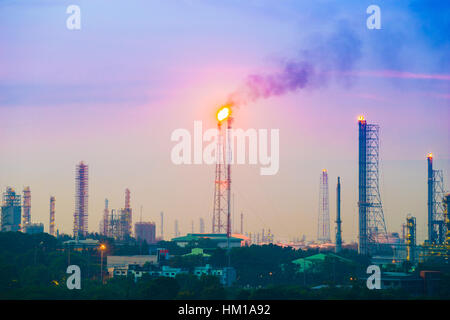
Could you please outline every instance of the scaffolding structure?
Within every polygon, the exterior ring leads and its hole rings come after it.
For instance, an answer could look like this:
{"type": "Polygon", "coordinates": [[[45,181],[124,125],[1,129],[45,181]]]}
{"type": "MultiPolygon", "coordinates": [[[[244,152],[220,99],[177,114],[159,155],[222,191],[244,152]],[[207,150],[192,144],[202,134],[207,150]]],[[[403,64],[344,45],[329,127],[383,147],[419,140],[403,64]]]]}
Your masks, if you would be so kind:
{"type": "Polygon", "coordinates": [[[375,124],[368,124],[364,118],[360,117],[358,122],[359,128],[359,199],[358,203],[359,215],[359,253],[366,255],[372,254],[380,251],[382,243],[389,242],[388,237],[381,200],[379,184],[379,126],[375,124]]]}
{"type": "Polygon", "coordinates": [[[327,169],[323,169],[320,176],[319,199],[318,225],[317,237],[318,241],[323,243],[327,243],[331,242],[330,233],[330,227],[329,204],[329,199],[328,176],[327,169]]]}
{"type": "Polygon", "coordinates": [[[447,230],[444,214],[444,203],[442,200],[444,197],[444,187],[443,170],[433,170],[433,156],[431,153],[427,155],[428,178],[427,182],[428,186],[428,244],[444,244],[447,230]]]}
{"type": "Polygon", "coordinates": [[[13,232],[22,230],[21,221],[21,210],[22,212],[21,203],[21,196],[17,194],[13,188],[7,186],[6,192],[3,193],[2,205],[1,210],[1,231],[13,231],[13,232]]]}
{"type": "Polygon", "coordinates": [[[450,220],[449,216],[450,200],[450,194],[447,194],[441,199],[444,210],[443,213],[444,217],[445,233],[444,241],[441,243],[431,243],[428,241],[425,242],[421,248],[421,252],[419,256],[419,261],[422,262],[431,257],[439,257],[443,258],[448,261],[450,254],[450,220]]]}
{"type": "Polygon", "coordinates": [[[408,216],[406,220],[406,248],[407,253],[406,260],[412,262],[416,261],[415,260],[416,252],[415,254],[416,248],[416,218],[409,215],[408,216]]]}
{"type": "Polygon", "coordinates": [[[52,196],[50,198],[50,209],[49,228],[49,234],[53,236],[56,236],[55,227],[55,198],[56,197],[52,196]]]}
{"type": "Polygon", "coordinates": [[[23,208],[22,223],[23,228],[31,223],[31,194],[30,187],[28,186],[24,188],[23,193],[23,208]]]}
{"type": "MultiPolygon", "coordinates": [[[[232,119],[229,114],[223,119],[218,119],[218,132],[216,150],[215,186],[214,197],[214,204],[212,224],[212,233],[226,233],[229,237],[231,234],[231,209],[230,205],[231,197],[231,165],[230,167],[231,159],[231,129],[232,119]],[[225,130],[222,124],[225,120],[227,125],[225,130]]],[[[225,107],[220,110],[227,108],[229,107],[225,107]]]]}
{"type": "Polygon", "coordinates": [[[73,231],[75,239],[85,238],[88,232],[88,166],[82,160],[76,167],[75,179],[76,183],[75,200],[74,226],[73,231]]]}
{"type": "Polygon", "coordinates": [[[335,252],[338,253],[342,250],[342,232],[341,223],[342,225],[341,216],[341,190],[340,177],[337,178],[336,197],[336,241],[335,239],[336,244],[335,248],[335,252]]]}
{"type": "Polygon", "coordinates": [[[132,210],[130,204],[130,193],[129,189],[125,189],[125,208],[116,210],[116,209],[109,210],[109,203],[108,199],[105,199],[105,208],[103,213],[103,217],[101,225],[102,234],[106,236],[114,239],[120,241],[126,241],[130,239],[132,234],[132,210]]]}
{"type": "Polygon", "coordinates": [[[123,236],[122,234],[123,239],[127,239],[131,237],[132,233],[132,210],[130,204],[130,190],[127,188],[125,191],[125,208],[121,210],[121,216],[120,214],[122,228],[123,232],[123,236]]]}

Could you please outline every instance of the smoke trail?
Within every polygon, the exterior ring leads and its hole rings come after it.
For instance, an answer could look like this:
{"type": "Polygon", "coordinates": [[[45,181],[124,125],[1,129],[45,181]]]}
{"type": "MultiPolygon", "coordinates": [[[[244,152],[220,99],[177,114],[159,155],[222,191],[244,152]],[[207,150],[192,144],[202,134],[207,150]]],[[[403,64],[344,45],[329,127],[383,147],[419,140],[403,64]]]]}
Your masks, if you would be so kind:
{"type": "MultiPolygon", "coordinates": [[[[242,86],[228,96],[228,104],[237,106],[246,104],[262,99],[283,95],[287,93],[297,91],[306,88],[317,88],[326,85],[332,76],[344,72],[348,72],[352,70],[355,64],[361,56],[361,42],[357,36],[345,23],[341,23],[336,32],[321,40],[315,35],[313,43],[310,48],[301,51],[298,56],[292,59],[284,61],[277,72],[269,74],[258,73],[249,75],[244,82],[242,86]]],[[[337,77],[336,81],[349,85],[349,77],[337,77]]]]}

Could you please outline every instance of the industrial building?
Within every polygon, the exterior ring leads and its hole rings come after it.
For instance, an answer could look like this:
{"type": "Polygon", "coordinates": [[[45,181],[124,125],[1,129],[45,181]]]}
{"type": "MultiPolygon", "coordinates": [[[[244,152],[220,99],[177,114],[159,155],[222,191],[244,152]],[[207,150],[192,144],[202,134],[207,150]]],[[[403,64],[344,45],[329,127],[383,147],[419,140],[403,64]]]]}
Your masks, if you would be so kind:
{"type": "MultiPolygon", "coordinates": [[[[139,264],[129,264],[125,265],[108,267],[108,271],[111,277],[131,277],[136,283],[144,274],[148,274],[151,277],[163,277],[176,278],[177,275],[182,274],[189,274],[189,270],[181,268],[170,267],[166,265],[160,266],[149,264],[145,265],[139,264]]],[[[221,268],[213,267],[207,263],[205,266],[200,266],[194,267],[192,274],[198,277],[205,275],[215,276],[218,277],[222,285],[230,285],[236,281],[236,272],[234,268],[227,267],[221,268]]]]}
{"type": "Polygon", "coordinates": [[[239,247],[245,245],[245,240],[235,237],[227,237],[227,234],[215,234],[217,233],[209,234],[192,234],[190,233],[185,236],[173,238],[172,241],[176,243],[179,247],[184,247],[190,243],[199,243],[201,240],[206,239],[210,240],[212,244],[216,247],[224,248],[230,247],[239,247]]]}
{"type": "Polygon", "coordinates": [[[115,256],[109,255],[111,256],[107,256],[107,267],[108,269],[116,267],[124,267],[128,265],[138,265],[142,266],[147,263],[154,264],[158,263],[158,255],[144,255],[122,256],[115,256]]]}
{"type": "Polygon", "coordinates": [[[21,205],[21,196],[17,194],[13,188],[7,187],[6,191],[3,195],[1,211],[1,231],[21,231],[21,214],[22,210],[21,205]]]}
{"type": "Polygon", "coordinates": [[[125,193],[125,207],[122,209],[109,209],[109,204],[108,199],[105,199],[105,206],[102,220],[100,224],[100,230],[101,234],[119,241],[126,241],[130,239],[132,234],[132,210],[130,204],[130,190],[126,188],[125,193]]]}
{"type": "Polygon", "coordinates": [[[24,225],[23,230],[24,233],[31,234],[43,233],[44,231],[44,227],[43,223],[29,223],[26,225],[24,225]]]}
{"type": "Polygon", "coordinates": [[[141,243],[145,241],[149,244],[157,242],[156,241],[156,227],[155,223],[151,222],[138,222],[136,223],[135,224],[135,236],[137,240],[137,241],[141,243]]]}

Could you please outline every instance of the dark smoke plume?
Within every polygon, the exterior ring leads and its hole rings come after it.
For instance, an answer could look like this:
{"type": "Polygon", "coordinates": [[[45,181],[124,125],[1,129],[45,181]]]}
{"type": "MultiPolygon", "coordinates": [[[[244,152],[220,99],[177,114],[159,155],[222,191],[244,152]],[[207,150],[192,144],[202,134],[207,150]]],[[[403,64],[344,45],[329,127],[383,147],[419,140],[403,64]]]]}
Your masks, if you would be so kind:
{"type": "Polygon", "coordinates": [[[316,88],[326,85],[332,77],[338,82],[348,85],[350,80],[346,77],[341,76],[345,73],[352,70],[355,64],[361,56],[361,42],[354,32],[344,23],[341,23],[335,32],[326,38],[322,38],[315,36],[310,47],[306,50],[302,50],[297,57],[283,62],[280,66],[279,71],[273,73],[267,74],[258,73],[249,75],[241,87],[231,94],[228,99],[228,104],[238,106],[247,104],[261,99],[265,99],[274,96],[278,96],[306,88],[316,88]]]}

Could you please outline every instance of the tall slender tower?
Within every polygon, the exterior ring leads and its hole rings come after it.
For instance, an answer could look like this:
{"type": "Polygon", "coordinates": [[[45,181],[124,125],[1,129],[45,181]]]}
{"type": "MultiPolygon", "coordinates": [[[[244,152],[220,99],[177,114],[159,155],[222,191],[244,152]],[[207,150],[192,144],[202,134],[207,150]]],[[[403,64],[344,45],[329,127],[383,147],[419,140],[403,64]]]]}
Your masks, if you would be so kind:
{"type": "Polygon", "coordinates": [[[411,216],[412,215],[408,215],[407,218],[407,225],[406,223],[407,229],[407,236],[406,240],[407,248],[407,261],[409,261],[414,262],[415,258],[416,238],[416,218],[411,216]]]}
{"type": "Polygon", "coordinates": [[[201,234],[205,233],[205,228],[204,219],[202,218],[200,218],[199,224],[200,232],[201,234]]]}
{"type": "Polygon", "coordinates": [[[226,233],[229,237],[231,234],[231,155],[231,125],[232,123],[231,110],[230,106],[224,106],[217,112],[218,128],[216,155],[215,184],[213,217],[212,226],[212,233],[226,233]],[[225,133],[222,125],[226,122],[226,128],[225,133]]]}
{"type": "Polygon", "coordinates": [[[164,214],[161,210],[160,214],[161,222],[161,235],[160,233],[161,240],[164,240],[164,214]]]}
{"type": "Polygon", "coordinates": [[[27,225],[31,223],[31,194],[30,187],[28,186],[24,188],[23,193],[23,212],[22,223],[22,227],[26,227],[27,225]]]}
{"type": "Polygon", "coordinates": [[[75,197],[75,202],[74,225],[73,231],[75,239],[83,238],[87,235],[88,231],[88,166],[82,161],[76,166],[75,179],[76,184],[75,197]]]}
{"type": "Polygon", "coordinates": [[[434,216],[434,208],[433,203],[434,199],[433,188],[433,156],[430,152],[427,156],[427,169],[428,176],[427,180],[428,194],[428,199],[427,203],[428,211],[428,241],[431,243],[435,242],[436,238],[434,227],[434,220],[433,222],[434,216]]]}
{"type": "Polygon", "coordinates": [[[341,190],[340,177],[337,178],[336,200],[336,241],[335,252],[338,253],[342,250],[342,240],[341,219],[341,190]]]}
{"type": "Polygon", "coordinates": [[[49,229],[49,234],[53,236],[56,236],[55,227],[55,198],[56,197],[52,196],[50,198],[50,210],[49,229]]]}
{"type": "Polygon", "coordinates": [[[240,227],[240,234],[242,234],[243,236],[244,232],[244,223],[243,221],[244,217],[243,212],[241,212],[240,227]]]}
{"type": "Polygon", "coordinates": [[[319,205],[318,228],[318,241],[324,243],[331,242],[330,233],[330,227],[329,204],[328,179],[327,169],[323,169],[320,178],[319,201],[319,205]]]}
{"type": "Polygon", "coordinates": [[[109,237],[110,237],[109,230],[109,218],[110,214],[109,207],[109,203],[108,199],[105,199],[105,206],[103,214],[102,232],[103,235],[109,237]]]}
{"type": "Polygon", "coordinates": [[[180,233],[179,234],[179,229],[178,220],[175,220],[174,225],[174,233],[175,237],[178,237],[180,233]]]}
{"type": "Polygon", "coordinates": [[[121,212],[120,216],[121,226],[121,238],[125,240],[131,237],[132,231],[132,210],[130,204],[130,191],[127,187],[125,190],[125,207],[121,212]]]}
{"type": "Polygon", "coordinates": [[[443,170],[433,170],[433,156],[431,152],[427,156],[428,177],[427,181],[428,191],[428,243],[442,244],[445,242],[446,228],[444,213],[444,206],[442,200],[444,196],[444,187],[443,170]]]}
{"type": "Polygon", "coordinates": [[[359,253],[365,255],[370,254],[379,250],[379,244],[384,241],[387,242],[387,231],[385,223],[380,193],[379,182],[379,126],[375,124],[368,124],[361,115],[358,120],[359,132],[359,186],[358,190],[359,194],[358,208],[359,212],[359,253]]]}

